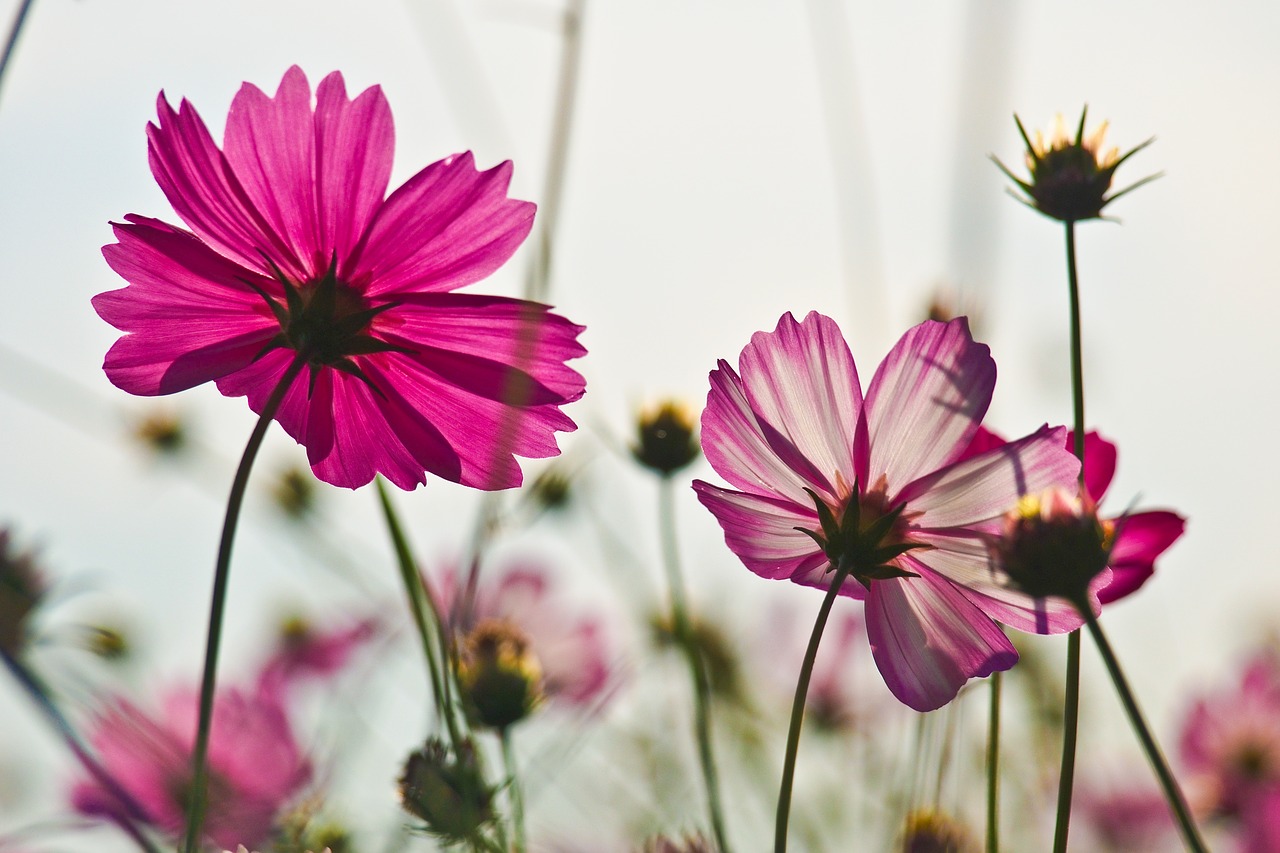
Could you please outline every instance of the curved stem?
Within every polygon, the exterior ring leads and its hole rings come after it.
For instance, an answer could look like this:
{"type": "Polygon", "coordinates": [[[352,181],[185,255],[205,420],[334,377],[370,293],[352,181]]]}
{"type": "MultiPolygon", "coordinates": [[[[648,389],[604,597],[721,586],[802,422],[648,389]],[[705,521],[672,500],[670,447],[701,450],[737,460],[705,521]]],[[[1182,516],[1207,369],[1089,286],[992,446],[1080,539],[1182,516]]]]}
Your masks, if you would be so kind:
{"type": "Polygon", "coordinates": [[[999,843],[998,802],[1000,719],[1002,672],[998,671],[991,676],[991,691],[987,759],[987,853],[998,853],[999,843]]]}
{"type": "Polygon", "coordinates": [[[2,84],[4,76],[12,57],[27,16],[35,0],[24,0],[19,7],[4,46],[3,51],[0,55],[0,84],[2,84]]]}
{"type": "Polygon", "coordinates": [[[1207,849],[1192,818],[1186,801],[1172,773],[1141,712],[1113,651],[1097,620],[1086,606],[1080,611],[1085,615],[1086,624],[1102,658],[1131,723],[1154,770],[1176,819],[1188,850],[1198,853],[1206,853],[1207,849]]]}
{"type": "Polygon", "coordinates": [[[517,767],[513,747],[510,726],[499,729],[499,735],[505,770],[508,779],[513,828],[513,853],[525,853],[526,848],[524,807],[523,796],[517,773],[517,767]]]}
{"type": "Polygon", "coordinates": [[[794,696],[778,803],[775,830],[775,853],[785,853],[787,842],[787,832],[798,745],[803,719],[807,694],[822,635],[836,596],[843,583],[852,570],[852,566],[842,559],[834,571],[832,581],[818,613],[802,663],[794,696]]]}
{"type": "Polygon", "coordinates": [[[664,560],[671,597],[672,615],[676,637],[686,658],[693,682],[695,705],[695,724],[700,763],[707,794],[710,821],[719,851],[729,853],[711,734],[710,699],[710,683],[703,657],[695,642],[688,615],[687,596],[680,566],[674,516],[674,482],[670,476],[663,476],[660,483],[659,510],[664,560]]]}
{"type": "Polygon", "coordinates": [[[159,853],[158,849],[137,826],[131,815],[145,813],[136,801],[89,751],[73,727],[53,701],[49,692],[35,673],[28,669],[22,662],[5,650],[0,649],[0,656],[11,673],[28,693],[49,722],[90,776],[132,814],[113,814],[112,820],[147,853],[159,853]]]}
{"type": "MultiPolygon", "coordinates": [[[[1064,694],[1063,745],[1058,794],[1053,853],[1065,853],[1071,809],[1078,728],[1080,676],[1080,638],[1078,629],[1069,636],[1064,694]]],[[[1074,221],[1067,221],[1065,227],[1070,319],[1074,452],[1081,465],[1079,480],[1081,491],[1084,487],[1085,429],[1081,319],[1075,243],[1074,221]]]]}
{"type": "Polygon", "coordinates": [[[451,696],[449,671],[443,669],[435,652],[435,642],[440,643],[441,655],[448,657],[447,635],[439,608],[422,581],[403,529],[382,478],[376,477],[375,487],[397,558],[398,567],[412,616],[421,641],[437,711],[444,721],[455,749],[461,745],[461,739],[454,713],[451,696]],[[435,630],[434,637],[427,615],[429,610],[435,630]]]}
{"type": "Polygon", "coordinates": [[[211,728],[217,664],[229,577],[229,569],[233,542],[251,468],[270,424],[292,384],[307,363],[303,355],[297,354],[267,400],[247,444],[232,483],[216,562],[204,667],[201,685],[199,716],[193,755],[193,770],[185,845],[185,853],[194,853],[198,848],[206,804],[208,781],[207,755],[211,728]]]}

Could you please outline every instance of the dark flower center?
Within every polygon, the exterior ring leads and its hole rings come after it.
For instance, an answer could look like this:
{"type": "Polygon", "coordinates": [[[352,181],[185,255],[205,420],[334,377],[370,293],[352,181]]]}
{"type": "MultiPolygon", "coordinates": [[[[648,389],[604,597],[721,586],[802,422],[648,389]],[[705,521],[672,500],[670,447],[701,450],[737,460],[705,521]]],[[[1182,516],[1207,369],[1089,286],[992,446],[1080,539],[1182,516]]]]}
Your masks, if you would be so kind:
{"type": "Polygon", "coordinates": [[[896,565],[894,561],[908,551],[930,546],[909,539],[904,514],[906,504],[889,505],[883,482],[870,492],[863,493],[856,481],[839,520],[834,511],[811,490],[805,490],[814,501],[821,527],[819,531],[795,528],[814,539],[829,559],[832,569],[843,566],[850,575],[869,588],[872,580],[919,576],[896,565]]]}

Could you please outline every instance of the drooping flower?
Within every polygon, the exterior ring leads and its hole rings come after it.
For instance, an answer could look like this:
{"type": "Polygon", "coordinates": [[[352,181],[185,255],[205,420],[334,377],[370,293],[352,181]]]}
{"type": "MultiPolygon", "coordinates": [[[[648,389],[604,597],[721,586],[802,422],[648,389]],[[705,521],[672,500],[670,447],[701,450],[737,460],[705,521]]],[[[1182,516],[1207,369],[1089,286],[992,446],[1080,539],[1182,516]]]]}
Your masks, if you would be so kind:
{"type": "MultiPolygon", "coordinates": [[[[278,815],[311,778],[311,766],[295,739],[286,711],[272,695],[262,691],[247,692],[228,687],[217,694],[210,742],[208,799],[204,831],[216,843],[226,847],[245,842],[255,845],[268,839],[278,815]]],[[[72,806],[82,814],[114,821],[123,817],[152,826],[176,839],[184,830],[192,770],[191,760],[198,708],[198,692],[184,689],[169,693],[155,717],[123,698],[111,701],[98,713],[90,738],[106,770],[133,802],[124,803],[111,791],[90,780],[78,783],[71,793],[72,806]]]]}
{"type": "MultiPolygon", "coordinates": [[[[1143,585],[1154,573],[1156,559],[1180,537],[1185,529],[1185,519],[1174,511],[1162,510],[1127,511],[1121,516],[1102,516],[1101,521],[1111,527],[1113,536],[1108,563],[1111,575],[1099,577],[1092,590],[1102,604],[1108,604],[1129,595],[1143,585]]],[[[1118,456],[1117,446],[1096,431],[1090,431],[1085,434],[1083,476],[1086,497],[1098,505],[1102,503],[1116,471],[1118,456]]],[[[1005,442],[997,433],[981,427],[971,442],[965,456],[975,455],[1005,442]]],[[[1068,431],[1065,445],[1068,450],[1074,449],[1074,431],[1068,431]]]]}
{"type": "Polygon", "coordinates": [[[460,650],[468,646],[480,634],[499,632],[524,643],[542,676],[538,691],[551,702],[585,707],[603,695],[611,682],[611,643],[603,622],[589,615],[575,613],[557,594],[552,577],[547,569],[534,561],[520,561],[483,575],[471,601],[467,601],[461,585],[466,581],[453,570],[444,570],[430,580],[432,593],[460,650]]]}
{"type": "Polygon", "coordinates": [[[843,558],[853,565],[839,592],[866,601],[866,623],[875,661],[893,694],[916,710],[932,710],[951,700],[967,680],[1011,667],[1018,655],[995,622],[1042,633],[1072,630],[1081,620],[1064,600],[1036,600],[1009,587],[988,561],[984,541],[999,529],[1002,516],[1025,492],[1071,483],[1080,467],[1063,448],[1064,430],[1047,428],[969,459],[961,459],[989,404],[996,372],[987,347],[973,341],[964,318],[945,323],[929,321],[908,331],[881,364],[864,397],[850,351],[834,321],[815,312],[799,322],[786,313],[773,333],[757,333],[742,353],[737,372],[723,360],[710,376],[711,388],[702,420],[703,448],[709,462],[733,489],[695,481],[696,494],[722,525],[728,546],[755,574],[826,589],[831,584],[830,570],[843,558]]]}
{"type": "Polygon", "coordinates": [[[213,380],[226,396],[244,396],[258,413],[296,358],[306,365],[292,382],[276,418],[306,450],[315,475],[331,484],[355,488],[380,474],[404,489],[425,482],[425,473],[488,490],[519,485],[522,475],[513,456],[544,457],[558,454],[554,433],[575,428],[559,407],[582,396],[584,381],[564,363],[583,354],[578,327],[539,304],[507,298],[452,293],[491,274],[508,259],[530,231],[535,205],[506,197],[511,163],[478,172],[469,152],[429,165],[387,197],[393,150],[392,114],[378,86],[349,101],[340,72],[328,75],[313,94],[301,69],[289,68],[274,98],[246,83],[233,100],[221,151],[193,107],[184,100],[176,111],[161,93],[158,123],[147,127],[152,173],[188,231],[136,214],[114,225],[117,242],[103,248],[107,263],[130,284],[94,298],[98,315],[125,333],[107,353],[104,368],[112,383],[133,394],[162,396],[213,380]]]}
{"type": "Polygon", "coordinates": [[[1103,208],[1112,201],[1159,177],[1154,174],[1108,196],[1114,173],[1122,163],[1155,140],[1149,139],[1122,155],[1116,147],[1104,150],[1103,143],[1108,125],[1105,121],[1085,139],[1086,107],[1082,112],[1074,140],[1067,135],[1062,115],[1057,115],[1051,137],[1047,141],[1039,130],[1032,141],[1017,115],[1013,117],[1026,147],[1026,164],[1030,173],[1029,180],[1019,179],[993,155],[992,160],[1026,195],[1021,201],[1045,215],[1064,222],[1101,218],[1103,208]]]}

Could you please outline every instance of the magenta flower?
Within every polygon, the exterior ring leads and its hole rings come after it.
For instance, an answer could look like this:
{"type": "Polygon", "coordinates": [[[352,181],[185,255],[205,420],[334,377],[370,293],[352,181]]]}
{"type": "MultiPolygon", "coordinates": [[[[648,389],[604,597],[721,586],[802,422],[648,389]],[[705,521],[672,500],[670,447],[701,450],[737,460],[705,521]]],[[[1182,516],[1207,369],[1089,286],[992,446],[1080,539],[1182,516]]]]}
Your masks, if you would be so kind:
{"type": "Polygon", "coordinates": [[[482,578],[468,612],[459,596],[459,576],[450,569],[432,580],[432,592],[447,620],[452,634],[461,642],[478,627],[487,623],[507,625],[524,638],[542,673],[541,691],[551,701],[584,708],[604,696],[611,683],[611,643],[602,620],[589,615],[576,613],[557,593],[552,577],[546,568],[532,561],[521,561],[482,578]]]}
{"type": "Polygon", "coordinates": [[[854,566],[839,592],[866,601],[866,626],[875,661],[892,693],[916,710],[932,710],[950,701],[967,680],[1012,667],[1018,655],[994,620],[1022,630],[1044,633],[1072,630],[1082,621],[1065,600],[1036,600],[1011,588],[988,559],[986,542],[1000,530],[1003,515],[1025,493],[1071,484],[1080,467],[1063,448],[1064,430],[1047,428],[969,459],[960,459],[986,411],[994,387],[995,367],[987,347],[972,340],[965,319],[920,324],[906,333],[878,369],[864,398],[851,354],[834,320],[812,312],[801,323],[786,313],[773,333],[757,333],[741,354],[737,372],[724,361],[710,375],[711,388],[702,420],[702,445],[709,463],[734,489],[694,481],[700,501],[719,519],[728,545],[751,571],[763,576],[827,589],[837,536],[843,537],[854,566]]]}
{"type": "Polygon", "coordinates": [[[335,485],[356,488],[380,474],[406,490],[425,481],[425,472],[485,490],[510,487],[522,482],[515,455],[537,458],[558,454],[554,433],[576,428],[559,407],[582,396],[585,381],[564,363],[585,353],[575,339],[582,329],[538,304],[513,299],[452,293],[491,274],[509,258],[531,229],[535,205],[506,197],[512,164],[478,172],[469,152],[429,165],[387,197],[393,150],[393,117],[378,86],[349,101],[340,72],[321,80],[314,105],[306,75],[295,66],[287,71],[274,98],[246,83],[233,100],[221,151],[193,107],[184,100],[176,112],[161,93],[158,124],[148,126],[150,164],[159,185],[190,232],[135,214],[114,225],[117,242],[103,248],[107,263],[130,284],[92,300],[98,315],[125,333],[108,352],[103,368],[114,385],[138,395],[170,394],[213,380],[226,396],[244,396],[258,413],[296,358],[307,367],[290,385],[276,419],[305,448],[316,476],[335,485]]]}
{"type": "MultiPolygon", "coordinates": [[[[1185,528],[1185,518],[1170,510],[1147,510],[1139,512],[1127,512],[1122,516],[1101,519],[1112,524],[1114,533],[1108,564],[1111,575],[1101,574],[1091,589],[1102,604],[1113,602],[1134,592],[1154,574],[1155,560],[1181,536],[1185,528]]],[[[1115,474],[1118,454],[1116,445],[1095,431],[1088,431],[1085,438],[1084,477],[1086,495],[1097,504],[1101,504],[1115,474]]],[[[966,457],[986,451],[1004,442],[1003,437],[981,426],[965,452],[966,457]]],[[[1074,447],[1074,431],[1068,431],[1064,447],[1071,451],[1074,447]]]]}
{"type": "MultiPolygon", "coordinates": [[[[270,694],[226,689],[217,694],[209,751],[210,780],[205,835],[226,848],[243,842],[255,845],[268,839],[279,814],[311,778],[311,766],[298,745],[283,707],[270,694]]],[[[186,801],[191,782],[191,761],[199,695],[191,689],[170,692],[156,718],[124,699],[112,700],[99,712],[90,739],[106,769],[134,802],[128,805],[94,782],[80,781],[71,793],[73,807],[82,814],[113,820],[124,816],[155,827],[173,838],[180,836],[186,825],[186,801]]]]}

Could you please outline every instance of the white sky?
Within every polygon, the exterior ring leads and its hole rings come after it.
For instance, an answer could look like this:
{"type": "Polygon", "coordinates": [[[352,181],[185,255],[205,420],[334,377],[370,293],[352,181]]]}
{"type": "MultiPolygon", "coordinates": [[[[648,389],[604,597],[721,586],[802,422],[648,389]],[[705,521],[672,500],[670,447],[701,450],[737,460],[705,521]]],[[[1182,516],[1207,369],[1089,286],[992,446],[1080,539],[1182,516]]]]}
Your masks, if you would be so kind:
{"type": "MultiPolygon", "coordinates": [[[[1113,206],[1124,225],[1091,223],[1078,228],[1084,312],[1088,420],[1120,444],[1120,467],[1108,506],[1174,507],[1190,518],[1187,536],[1162,560],[1159,578],[1103,620],[1156,722],[1171,725],[1189,688],[1206,682],[1273,623],[1280,592],[1274,533],[1279,293],[1273,247],[1279,232],[1280,22],[1275,3],[1049,2],[878,3],[829,0],[588,0],[579,91],[550,302],[586,326],[588,396],[570,412],[586,429],[561,443],[589,456],[601,430],[623,431],[636,404],[659,393],[702,400],[716,358],[734,359],[753,331],[772,327],[782,311],[824,310],[841,321],[865,376],[941,285],[981,309],[976,334],[990,344],[1001,373],[990,423],[1011,434],[1070,419],[1062,229],[1010,200],[987,153],[1021,166],[1013,110],[1031,127],[1047,127],[1055,112],[1111,119],[1110,141],[1126,150],[1154,134],[1158,140],[1119,171],[1120,186],[1160,170],[1166,176],[1113,206]]],[[[159,646],[154,665],[167,673],[197,669],[223,492],[253,419],[244,403],[201,388],[167,402],[190,417],[219,462],[184,468],[151,464],[126,440],[129,418],[154,408],[109,386],[99,366],[116,333],[91,311],[90,296],[121,285],[99,256],[112,220],[132,212],[176,220],[147,170],[144,130],[159,90],[193,101],[218,138],[230,99],[244,79],[271,91],[289,64],[300,63],[313,82],[339,68],[353,91],[380,82],[396,115],[396,183],[434,159],[471,147],[482,164],[515,160],[514,195],[541,201],[559,46],[553,3],[367,0],[255,0],[38,0],[0,94],[0,516],[62,576],[88,575],[101,600],[138,617],[159,646]]],[[[260,620],[295,594],[321,602],[306,555],[274,532],[264,501],[252,502],[233,568],[233,630],[224,661],[249,658],[260,620]]],[[[682,520],[696,598],[770,592],[726,551],[713,520],[685,493],[682,520]]],[[[424,556],[456,553],[477,501],[459,487],[435,481],[401,501],[424,556]]],[[[333,529],[373,548],[379,590],[391,587],[371,491],[329,499],[333,529]]],[[[636,551],[654,553],[648,483],[609,462],[604,471],[638,513],[636,551]]],[[[303,456],[278,434],[259,464],[260,478],[303,456]]],[[[476,290],[518,293],[527,247],[504,272],[476,290]]],[[[586,572],[572,542],[544,541],[538,547],[586,572]]],[[[4,0],[0,26],[18,4],[4,0]]],[[[1112,703],[1098,679],[1097,702],[1112,703]]]]}

